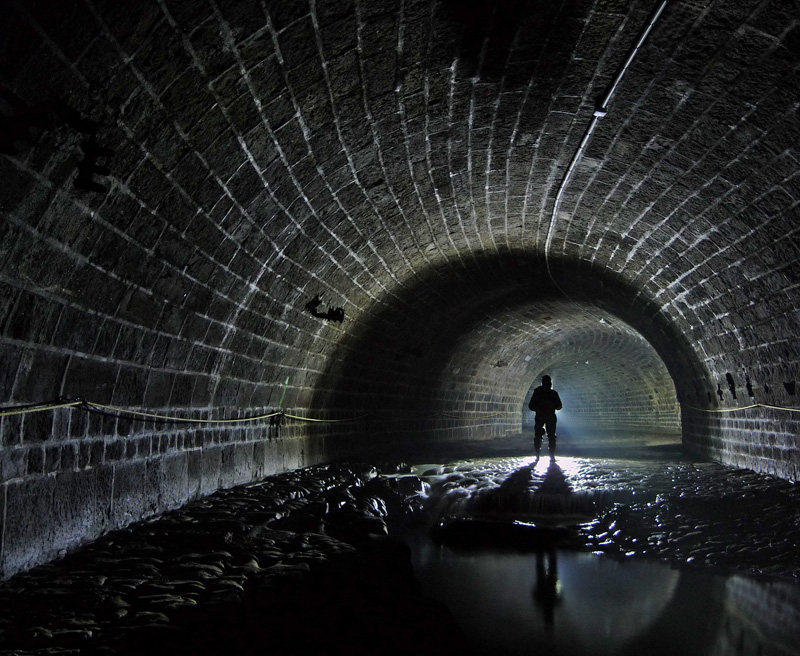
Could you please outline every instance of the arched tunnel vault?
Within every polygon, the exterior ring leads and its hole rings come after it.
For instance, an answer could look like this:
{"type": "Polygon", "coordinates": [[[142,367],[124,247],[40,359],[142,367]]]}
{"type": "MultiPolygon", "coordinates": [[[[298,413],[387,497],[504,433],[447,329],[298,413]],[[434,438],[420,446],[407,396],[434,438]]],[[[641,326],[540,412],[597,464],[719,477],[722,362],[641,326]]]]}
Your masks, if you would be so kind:
{"type": "Polygon", "coordinates": [[[613,1],[291,0],[138,0],[57,2],[10,0],[0,10],[0,408],[3,537],[0,567],[6,576],[86,539],[236,483],[416,435],[457,436],[466,425],[452,414],[504,412],[515,420],[472,422],[467,434],[485,438],[519,426],[525,395],[542,370],[553,367],[566,382],[582,375],[570,359],[597,361],[591,388],[625,383],[658,408],[668,403],[663,371],[674,382],[684,445],[715,460],[798,479],[798,263],[800,19],[796,5],[775,0],[670,0],[605,107],[597,107],[656,8],[652,0],[613,1]],[[64,407],[20,414],[22,407],[77,397],[115,408],[102,414],[64,407]],[[280,412],[296,418],[212,424],[280,412]],[[304,420],[355,418],[369,409],[372,418],[332,425],[304,420]],[[131,410],[192,420],[181,422],[129,414],[131,410]],[[634,371],[623,377],[615,362],[626,357],[634,371]]]}
{"type": "Polygon", "coordinates": [[[420,439],[488,439],[530,427],[526,405],[532,384],[545,371],[554,376],[567,406],[564,425],[580,441],[600,431],[678,433],[680,424],[675,378],[683,383],[683,398],[694,403],[702,402],[686,391],[687,381],[709,388],[692,347],[664,318],[650,316],[633,302],[637,293],[619,280],[610,279],[577,262],[552,264],[560,274],[558,287],[550,279],[543,258],[516,252],[505,258],[484,258],[429,272],[399,297],[402,302],[371,315],[360,330],[348,335],[330,359],[330,369],[320,377],[312,406],[327,409],[333,419],[357,418],[334,429],[340,450],[346,448],[348,435],[366,439],[371,446],[384,449],[387,443],[406,448],[420,439]]]}

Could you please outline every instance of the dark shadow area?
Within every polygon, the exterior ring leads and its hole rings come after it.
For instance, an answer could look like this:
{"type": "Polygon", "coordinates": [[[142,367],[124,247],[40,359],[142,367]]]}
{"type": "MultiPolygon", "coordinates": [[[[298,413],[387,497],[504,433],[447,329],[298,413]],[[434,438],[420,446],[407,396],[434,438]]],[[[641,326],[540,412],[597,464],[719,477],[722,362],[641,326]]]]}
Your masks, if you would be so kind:
{"type": "Polygon", "coordinates": [[[309,656],[320,655],[436,653],[455,655],[467,652],[468,648],[458,627],[443,605],[422,595],[404,548],[393,554],[384,548],[370,553],[364,552],[356,556],[342,556],[318,568],[312,576],[287,577],[284,581],[259,588],[255,584],[240,601],[204,605],[171,614],[169,626],[139,627],[121,644],[112,644],[116,654],[130,656],[154,653],[219,656],[223,654],[242,656],[268,654],[309,656]],[[403,635],[402,642],[392,638],[403,635]]]}
{"type": "Polygon", "coordinates": [[[401,541],[388,535],[389,514],[401,524],[414,505],[411,491],[403,491],[396,480],[377,477],[371,465],[316,467],[282,474],[258,482],[221,491],[168,513],[110,533],[58,560],[18,575],[0,585],[0,653],[30,656],[48,653],[126,655],[161,654],[216,656],[270,654],[301,656],[410,653],[465,654],[469,647],[445,606],[423,595],[411,565],[409,548],[401,541]]]}
{"type": "Polygon", "coordinates": [[[29,104],[25,102],[7,88],[0,86],[0,99],[6,103],[10,111],[6,114],[0,114],[0,152],[13,155],[24,150],[35,141],[37,132],[49,130],[54,127],[51,115],[52,103],[48,101],[33,104],[29,104]]]}
{"type": "MultiPolygon", "coordinates": [[[[452,19],[462,27],[462,31],[458,54],[467,72],[473,75],[477,73],[484,79],[494,81],[501,80],[517,32],[530,11],[529,4],[523,0],[503,0],[495,1],[479,0],[451,1],[446,4],[452,19]]],[[[548,12],[552,21],[554,12],[548,12]]]]}
{"type": "MultiPolygon", "coordinates": [[[[580,37],[581,25],[579,21],[569,20],[572,16],[562,3],[531,3],[524,0],[448,0],[445,4],[445,20],[450,20],[461,29],[458,51],[459,74],[465,77],[478,76],[482,82],[502,82],[506,88],[522,88],[528,85],[538,61],[547,61],[548,74],[538,77],[535,97],[550,100],[569,61],[569,54],[580,37]],[[523,27],[526,36],[524,42],[516,42],[517,35],[523,27]]],[[[542,112],[539,118],[543,121],[547,113],[542,112]]]]}
{"type": "Polygon", "coordinates": [[[0,98],[8,105],[10,112],[5,115],[0,115],[0,153],[15,154],[23,152],[35,142],[39,132],[53,130],[59,123],[68,127],[76,133],[84,137],[80,144],[82,158],[77,164],[77,175],[73,183],[75,188],[85,191],[104,193],[108,189],[97,180],[110,175],[111,171],[107,164],[114,154],[112,150],[98,143],[97,134],[102,124],[85,116],[51,93],[50,98],[34,104],[28,104],[7,88],[0,86],[0,98]]]}

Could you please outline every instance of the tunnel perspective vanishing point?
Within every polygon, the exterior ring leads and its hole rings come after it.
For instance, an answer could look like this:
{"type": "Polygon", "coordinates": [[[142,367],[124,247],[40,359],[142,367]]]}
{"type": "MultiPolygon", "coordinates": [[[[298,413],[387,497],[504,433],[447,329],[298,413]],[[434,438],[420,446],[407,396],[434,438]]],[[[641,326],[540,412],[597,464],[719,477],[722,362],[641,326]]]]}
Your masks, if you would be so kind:
{"type": "Polygon", "coordinates": [[[721,462],[797,481],[800,464],[797,388],[800,323],[799,140],[800,6],[779,0],[633,1],[415,0],[182,0],[38,2],[15,0],[0,7],[0,344],[2,577],[8,577],[103,533],[224,488],[304,465],[432,441],[498,438],[526,427],[526,399],[540,374],[551,372],[567,406],[563,426],[578,436],[590,430],[680,432],[686,449],[721,462]]]}

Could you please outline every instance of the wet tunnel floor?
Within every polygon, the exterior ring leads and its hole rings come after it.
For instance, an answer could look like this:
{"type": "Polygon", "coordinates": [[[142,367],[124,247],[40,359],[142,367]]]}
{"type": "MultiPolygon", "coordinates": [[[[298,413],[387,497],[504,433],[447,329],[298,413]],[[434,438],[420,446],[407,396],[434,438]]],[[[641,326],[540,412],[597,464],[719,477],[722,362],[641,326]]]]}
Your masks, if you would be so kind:
{"type": "Polygon", "coordinates": [[[431,524],[411,535],[412,560],[425,593],[447,605],[476,653],[569,655],[642,654],[656,656],[676,654],[800,654],[800,589],[798,579],[796,486],[748,472],[727,469],[711,463],[690,462],[673,455],[653,457],[652,451],[647,458],[605,460],[571,457],[536,460],[528,456],[461,460],[444,466],[425,464],[412,469],[431,484],[427,502],[431,524]]]}
{"type": "Polygon", "coordinates": [[[312,467],[219,492],[167,514],[112,533],[62,559],[13,578],[0,587],[0,654],[141,654],[156,649],[189,654],[529,653],[578,654],[794,654],[800,635],[800,494],[796,485],[776,478],[685,459],[669,448],[615,453],[613,459],[569,455],[534,463],[523,440],[495,442],[490,459],[484,445],[464,444],[457,460],[430,452],[411,466],[370,465],[312,467]]]}

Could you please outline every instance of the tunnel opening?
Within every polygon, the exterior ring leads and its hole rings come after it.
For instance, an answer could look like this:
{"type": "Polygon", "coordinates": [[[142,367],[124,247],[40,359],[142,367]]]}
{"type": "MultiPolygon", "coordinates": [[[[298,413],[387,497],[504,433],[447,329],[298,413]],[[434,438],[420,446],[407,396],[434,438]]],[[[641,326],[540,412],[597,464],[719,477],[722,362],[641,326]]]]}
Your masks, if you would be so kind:
{"type": "Polygon", "coordinates": [[[556,374],[565,397],[562,427],[566,436],[587,447],[593,441],[657,434],[676,443],[681,435],[680,398],[687,391],[674,381],[703,380],[704,374],[691,346],[674,326],[622,280],[573,261],[551,261],[551,269],[557,272],[558,287],[551,282],[542,260],[535,254],[521,252],[505,257],[485,257],[445,264],[403,287],[391,305],[376,309],[346,335],[316,385],[313,407],[327,408],[333,417],[358,419],[318,429],[327,451],[339,456],[370,450],[412,451],[428,442],[480,441],[527,433],[532,419],[526,408],[534,383],[544,373],[556,374]]]}
{"type": "Polygon", "coordinates": [[[622,450],[650,447],[675,447],[681,444],[681,419],[675,384],[661,359],[649,343],[636,332],[612,318],[601,318],[599,323],[615,325],[612,334],[596,331],[589,340],[569,340],[564,348],[549,352],[544,368],[536,375],[522,402],[522,433],[532,439],[534,432],[534,414],[528,406],[535,387],[539,385],[543,375],[549,375],[565,407],[557,413],[557,433],[559,437],[559,448],[562,453],[606,455],[622,450]]]}

